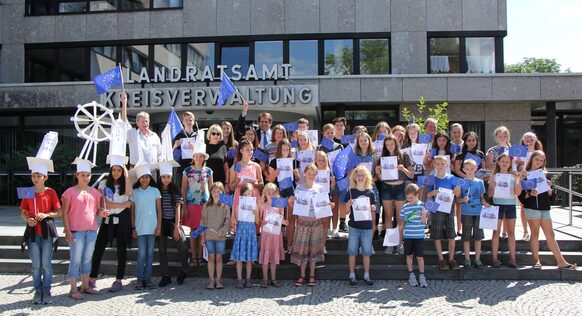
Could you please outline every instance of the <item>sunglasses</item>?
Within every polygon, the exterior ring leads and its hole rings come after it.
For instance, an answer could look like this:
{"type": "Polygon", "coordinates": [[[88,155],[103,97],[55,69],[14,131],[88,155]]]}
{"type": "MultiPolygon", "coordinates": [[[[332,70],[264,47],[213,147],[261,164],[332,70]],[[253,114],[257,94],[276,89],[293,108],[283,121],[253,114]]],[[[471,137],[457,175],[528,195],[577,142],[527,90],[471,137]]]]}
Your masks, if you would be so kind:
{"type": "Polygon", "coordinates": [[[214,136],[219,136],[222,134],[217,132],[212,132],[211,135],[214,136]]]}

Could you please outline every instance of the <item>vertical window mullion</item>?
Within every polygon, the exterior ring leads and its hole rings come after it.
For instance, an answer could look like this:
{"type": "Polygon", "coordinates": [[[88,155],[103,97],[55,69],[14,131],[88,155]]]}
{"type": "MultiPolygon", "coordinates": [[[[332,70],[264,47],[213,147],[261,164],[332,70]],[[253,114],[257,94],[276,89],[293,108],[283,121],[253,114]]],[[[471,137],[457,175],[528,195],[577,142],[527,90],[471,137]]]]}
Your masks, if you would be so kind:
{"type": "Polygon", "coordinates": [[[353,44],[352,42],[353,48],[353,74],[356,75],[360,74],[360,48],[359,39],[353,39],[353,44]]]}
{"type": "Polygon", "coordinates": [[[255,41],[250,41],[248,42],[249,52],[249,67],[252,63],[254,66],[255,60],[255,41]]]}
{"type": "Polygon", "coordinates": [[[466,46],[466,37],[459,37],[459,47],[460,53],[459,51],[460,59],[460,73],[467,73],[468,69],[467,61],[466,46]]]}
{"type": "Polygon", "coordinates": [[[284,40],[283,43],[283,63],[290,63],[290,49],[289,40],[284,40]]]}
{"type": "Polygon", "coordinates": [[[324,57],[325,59],[324,52],[324,41],[323,39],[319,39],[318,42],[318,75],[324,75],[325,71],[325,62],[324,57]]]}

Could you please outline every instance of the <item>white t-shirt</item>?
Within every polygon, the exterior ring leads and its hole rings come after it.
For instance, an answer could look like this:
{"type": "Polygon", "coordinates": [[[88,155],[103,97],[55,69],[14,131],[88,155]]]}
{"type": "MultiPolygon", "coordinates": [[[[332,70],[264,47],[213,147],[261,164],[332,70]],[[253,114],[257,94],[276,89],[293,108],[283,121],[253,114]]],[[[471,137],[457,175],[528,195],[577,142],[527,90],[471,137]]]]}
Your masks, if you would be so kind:
{"type": "Polygon", "coordinates": [[[154,163],[158,162],[161,156],[161,142],[159,137],[157,134],[150,130],[147,136],[137,129],[131,127],[131,126],[127,121],[127,141],[129,145],[129,160],[130,164],[135,165],[139,160],[140,156],[140,152],[143,159],[146,163],[154,163]]]}
{"type": "MultiPolygon", "coordinates": [[[[119,185],[114,185],[115,188],[113,196],[113,200],[105,194],[104,195],[105,199],[109,202],[116,203],[124,203],[128,201],[129,200],[129,196],[125,195],[119,195],[119,185]]],[[[121,213],[124,209],[125,208],[110,208],[109,211],[109,215],[113,215],[121,213]]],[[[106,186],[106,180],[102,180],[99,184],[98,188],[101,190],[104,190],[106,186]]],[[[113,217],[113,224],[117,224],[119,223],[119,219],[117,217],[113,217]]],[[[106,218],[105,221],[106,224],[109,224],[109,219],[111,218],[106,218]]],[[[128,181],[127,178],[126,181],[128,181]]]]}

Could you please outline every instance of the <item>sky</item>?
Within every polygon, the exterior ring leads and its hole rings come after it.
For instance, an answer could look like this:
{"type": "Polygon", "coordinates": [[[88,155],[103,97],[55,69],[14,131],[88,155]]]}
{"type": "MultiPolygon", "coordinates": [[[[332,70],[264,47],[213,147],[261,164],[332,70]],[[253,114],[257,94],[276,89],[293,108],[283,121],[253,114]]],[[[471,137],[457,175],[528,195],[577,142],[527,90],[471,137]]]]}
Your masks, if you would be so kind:
{"type": "Polygon", "coordinates": [[[582,72],[582,0],[507,0],[508,35],[504,39],[504,58],[505,64],[513,64],[521,61],[525,57],[531,57],[555,59],[561,66],[561,72],[569,68],[573,72],[582,72]]]}

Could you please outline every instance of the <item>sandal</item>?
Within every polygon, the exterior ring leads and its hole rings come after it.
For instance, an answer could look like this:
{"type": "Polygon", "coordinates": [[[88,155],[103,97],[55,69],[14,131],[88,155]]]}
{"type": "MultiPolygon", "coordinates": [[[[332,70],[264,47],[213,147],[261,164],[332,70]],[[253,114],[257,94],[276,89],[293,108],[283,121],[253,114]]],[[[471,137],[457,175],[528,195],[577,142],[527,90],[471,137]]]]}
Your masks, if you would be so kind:
{"type": "Polygon", "coordinates": [[[260,287],[263,288],[267,288],[269,284],[268,280],[262,280],[260,284],[260,287]]]}
{"type": "Polygon", "coordinates": [[[538,260],[537,262],[533,264],[532,269],[535,270],[541,270],[542,268],[542,266],[540,262],[538,260]]]}
{"type": "Polygon", "coordinates": [[[270,283],[271,286],[278,288],[281,286],[278,282],[277,280],[272,280],[270,283]]]}
{"type": "Polygon", "coordinates": [[[294,283],[295,286],[299,287],[304,285],[305,283],[305,278],[303,277],[301,277],[297,279],[294,283]]]}
{"type": "Polygon", "coordinates": [[[99,292],[92,288],[88,287],[89,288],[81,288],[80,291],[82,293],[94,295],[99,294],[99,292]]]}
{"type": "Polygon", "coordinates": [[[501,262],[497,259],[493,261],[492,266],[494,268],[499,268],[501,266],[501,262]]]}
{"type": "Polygon", "coordinates": [[[217,287],[215,287],[215,283],[214,281],[210,281],[207,287],[208,290],[213,290],[217,287]]]}
{"type": "Polygon", "coordinates": [[[308,286],[312,287],[316,285],[316,281],[314,276],[310,276],[308,284],[308,286]]]}
{"type": "Polygon", "coordinates": [[[215,288],[218,289],[222,289],[224,288],[221,282],[217,281],[216,284],[215,288]]]}
{"type": "Polygon", "coordinates": [[[83,298],[83,297],[79,291],[70,291],[69,294],[70,297],[75,300],[82,300],[83,298]]]}
{"type": "Polygon", "coordinates": [[[562,267],[558,267],[558,269],[563,270],[575,270],[577,269],[577,265],[575,264],[567,264],[566,266],[562,267]]]}

